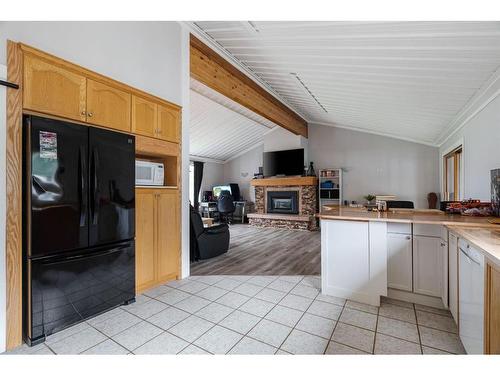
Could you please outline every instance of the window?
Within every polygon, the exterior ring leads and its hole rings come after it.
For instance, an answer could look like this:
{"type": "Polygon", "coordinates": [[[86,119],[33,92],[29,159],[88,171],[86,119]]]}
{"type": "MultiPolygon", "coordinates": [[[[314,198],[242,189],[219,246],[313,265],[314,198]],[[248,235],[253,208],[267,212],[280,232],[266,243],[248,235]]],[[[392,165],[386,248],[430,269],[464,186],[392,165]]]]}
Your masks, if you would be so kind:
{"type": "Polygon", "coordinates": [[[450,152],[443,157],[444,167],[444,200],[449,200],[456,201],[461,199],[460,183],[461,179],[462,169],[462,146],[459,147],[450,152]]]}
{"type": "Polygon", "coordinates": [[[194,164],[191,162],[190,161],[189,168],[189,199],[192,205],[193,203],[194,205],[194,164]]]}

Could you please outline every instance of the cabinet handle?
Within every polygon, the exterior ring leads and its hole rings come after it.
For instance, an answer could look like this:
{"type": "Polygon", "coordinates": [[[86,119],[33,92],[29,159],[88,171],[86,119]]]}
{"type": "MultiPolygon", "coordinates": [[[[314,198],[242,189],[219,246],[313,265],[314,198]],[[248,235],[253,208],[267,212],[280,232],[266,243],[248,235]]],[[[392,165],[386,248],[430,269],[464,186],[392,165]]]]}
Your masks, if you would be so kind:
{"type": "Polygon", "coordinates": [[[83,111],[82,110],[81,115],[85,115],[86,113],[87,112],[83,111]]]}
{"type": "Polygon", "coordinates": [[[88,117],[92,117],[93,115],[92,111],[91,113],[90,111],[88,114],[88,117]]]}
{"type": "Polygon", "coordinates": [[[406,236],[406,240],[410,240],[411,238],[411,236],[406,236]]]}

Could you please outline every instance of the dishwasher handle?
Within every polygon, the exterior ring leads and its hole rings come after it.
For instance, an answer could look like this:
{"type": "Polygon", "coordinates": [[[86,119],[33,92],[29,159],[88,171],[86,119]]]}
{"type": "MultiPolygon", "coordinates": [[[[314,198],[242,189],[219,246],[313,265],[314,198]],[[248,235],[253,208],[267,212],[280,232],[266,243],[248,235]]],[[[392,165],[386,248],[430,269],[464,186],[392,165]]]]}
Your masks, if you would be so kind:
{"type": "Polygon", "coordinates": [[[467,254],[461,247],[459,248],[462,253],[471,261],[478,265],[479,266],[481,266],[481,264],[477,261],[470,257],[469,254],[467,254]]]}

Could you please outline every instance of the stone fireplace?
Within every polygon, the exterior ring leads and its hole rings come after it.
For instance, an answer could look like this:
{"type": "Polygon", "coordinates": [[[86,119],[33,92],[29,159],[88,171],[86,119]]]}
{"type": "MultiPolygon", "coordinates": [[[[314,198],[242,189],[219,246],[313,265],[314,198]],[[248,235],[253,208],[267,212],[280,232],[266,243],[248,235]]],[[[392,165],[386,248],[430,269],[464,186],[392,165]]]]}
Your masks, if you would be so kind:
{"type": "Polygon", "coordinates": [[[317,220],[315,217],[317,210],[317,195],[316,191],[317,181],[316,177],[289,177],[287,178],[271,178],[252,180],[252,184],[255,188],[255,198],[256,196],[255,208],[256,212],[248,215],[250,225],[261,227],[283,228],[290,229],[313,230],[317,230],[317,220]]]}

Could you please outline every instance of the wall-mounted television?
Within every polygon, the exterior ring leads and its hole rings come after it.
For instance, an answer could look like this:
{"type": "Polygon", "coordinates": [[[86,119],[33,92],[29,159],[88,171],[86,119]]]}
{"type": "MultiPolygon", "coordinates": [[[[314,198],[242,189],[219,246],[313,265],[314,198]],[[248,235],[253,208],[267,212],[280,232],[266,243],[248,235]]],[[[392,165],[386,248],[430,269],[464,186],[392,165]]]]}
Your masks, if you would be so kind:
{"type": "Polygon", "coordinates": [[[302,175],[304,171],[304,149],[294,149],[290,150],[277,151],[269,152],[265,152],[263,155],[263,171],[264,177],[279,176],[289,176],[302,175]]]}

